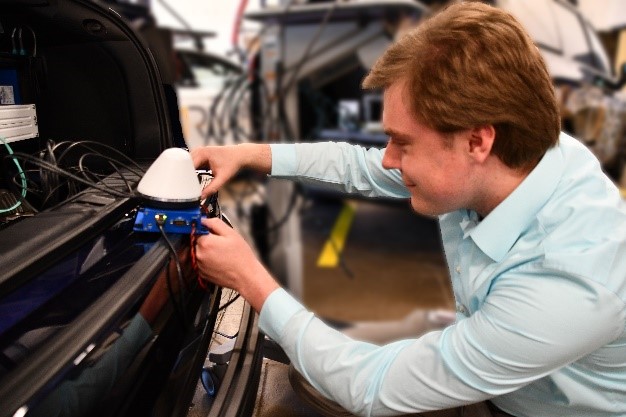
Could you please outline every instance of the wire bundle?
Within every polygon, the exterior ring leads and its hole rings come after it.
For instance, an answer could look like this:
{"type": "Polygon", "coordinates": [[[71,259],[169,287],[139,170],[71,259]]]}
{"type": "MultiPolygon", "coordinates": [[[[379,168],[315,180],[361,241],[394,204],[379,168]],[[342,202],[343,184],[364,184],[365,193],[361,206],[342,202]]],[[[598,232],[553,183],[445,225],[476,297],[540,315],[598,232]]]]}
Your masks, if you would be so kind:
{"type": "Polygon", "coordinates": [[[134,183],[143,176],[144,169],[126,155],[113,147],[94,141],[64,141],[56,143],[52,140],[48,140],[44,149],[36,155],[9,151],[4,160],[11,159],[18,167],[18,172],[11,178],[13,183],[20,191],[21,196],[24,200],[27,194],[38,198],[37,206],[41,209],[49,207],[59,203],[76,194],[87,186],[112,196],[119,197],[132,197],[134,193],[134,183]],[[116,172],[124,185],[123,189],[113,186],[102,180],[112,174],[116,172]]]}

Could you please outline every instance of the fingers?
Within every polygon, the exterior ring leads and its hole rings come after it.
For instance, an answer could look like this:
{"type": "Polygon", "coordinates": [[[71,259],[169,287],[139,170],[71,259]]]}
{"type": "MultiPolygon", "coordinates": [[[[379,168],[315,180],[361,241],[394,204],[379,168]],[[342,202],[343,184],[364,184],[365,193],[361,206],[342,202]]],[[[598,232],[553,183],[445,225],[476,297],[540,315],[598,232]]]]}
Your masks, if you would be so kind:
{"type": "Polygon", "coordinates": [[[208,197],[213,194],[214,194],[220,189],[224,182],[221,177],[214,177],[206,187],[202,190],[201,197],[203,199],[208,197]]]}
{"type": "Polygon", "coordinates": [[[233,147],[225,146],[205,146],[205,147],[193,149],[191,153],[193,163],[196,169],[211,169],[213,177],[209,184],[201,191],[201,198],[206,198],[211,195],[216,193],[234,174],[238,168],[238,166],[232,152],[233,147]]]}
{"type": "Polygon", "coordinates": [[[227,225],[224,221],[216,217],[214,218],[201,218],[201,222],[204,226],[208,228],[210,232],[216,235],[221,236],[227,235],[233,233],[233,229],[227,225]]]}
{"type": "Polygon", "coordinates": [[[206,149],[204,148],[196,148],[189,151],[195,168],[200,169],[209,168],[208,163],[208,158],[206,154],[205,155],[206,149]]]}

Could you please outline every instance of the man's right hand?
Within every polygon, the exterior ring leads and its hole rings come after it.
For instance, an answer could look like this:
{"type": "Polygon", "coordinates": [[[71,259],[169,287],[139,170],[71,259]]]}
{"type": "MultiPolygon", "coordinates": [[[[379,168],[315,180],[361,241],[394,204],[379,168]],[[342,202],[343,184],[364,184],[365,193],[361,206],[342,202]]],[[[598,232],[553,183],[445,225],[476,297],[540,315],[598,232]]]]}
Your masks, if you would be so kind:
{"type": "Polygon", "coordinates": [[[234,289],[242,295],[259,314],[266,299],[279,285],[259,260],[249,245],[239,233],[221,220],[216,218],[202,218],[202,224],[209,229],[211,233],[199,237],[196,242],[196,255],[199,277],[221,286],[234,289]]]}
{"type": "Polygon", "coordinates": [[[261,144],[245,143],[247,144],[216,146],[208,146],[194,149],[190,151],[195,169],[211,169],[213,177],[209,185],[205,187],[202,193],[202,199],[217,192],[224,184],[234,176],[243,168],[249,168],[261,173],[269,174],[271,170],[271,153],[269,145],[265,144],[261,144]]]}

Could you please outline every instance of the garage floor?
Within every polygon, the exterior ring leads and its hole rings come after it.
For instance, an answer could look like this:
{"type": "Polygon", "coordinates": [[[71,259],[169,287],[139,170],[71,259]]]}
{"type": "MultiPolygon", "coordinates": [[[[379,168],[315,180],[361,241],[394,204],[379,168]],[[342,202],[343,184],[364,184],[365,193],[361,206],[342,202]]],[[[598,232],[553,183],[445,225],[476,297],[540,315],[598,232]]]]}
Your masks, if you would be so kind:
{"type": "MultiPolygon", "coordinates": [[[[374,202],[362,200],[349,200],[317,198],[308,200],[301,215],[304,259],[304,304],[323,319],[342,321],[372,321],[400,319],[416,308],[449,308],[453,305],[450,286],[442,252],[437,224],[434,220],[415,215],[406,202],[374,202]],[[346,212],[346,205],[351,215],[340,259],[336,266],[320,267],[318,263],[329,236],[336,236],[338,219],[346,212]]],[[[259,417],[314,417],[319,416],[297,398],[287,379],[287,365],[266,359],[263,366],[254,416],[259,417]]]]}

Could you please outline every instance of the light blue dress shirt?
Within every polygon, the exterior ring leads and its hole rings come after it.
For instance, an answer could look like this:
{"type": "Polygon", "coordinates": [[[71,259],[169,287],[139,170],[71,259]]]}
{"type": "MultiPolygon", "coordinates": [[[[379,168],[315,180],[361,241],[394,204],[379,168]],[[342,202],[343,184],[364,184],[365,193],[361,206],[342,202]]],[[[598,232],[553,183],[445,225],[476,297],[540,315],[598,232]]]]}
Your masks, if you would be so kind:
{"type": "MultiPolygon", "coordinates": [[[[457,307],[456,324],[412,340],[405,340],[382,346],[354,341],[325,325],[283,289],[275,290],[266,301],[260,315],[260,328],[283,347],[295,366],[318,390],[358,415],[393,415],[454,407],[489,399],[504,411],[519,417],[626,416],[626,209],[615,185],[604,175],[596,158],[578,141],[562,133],[558,146],[550,150],[519,187],[480,222],[476,213],[465,209],[440,216],[439,221],[457,307]]],[[[310,144],[272,145],[272,176],[295,179],[370,196],[408,197],[398,173],[381,168],[382,150],[366,150],[346,144],[320,143],[310,144]]]]}

